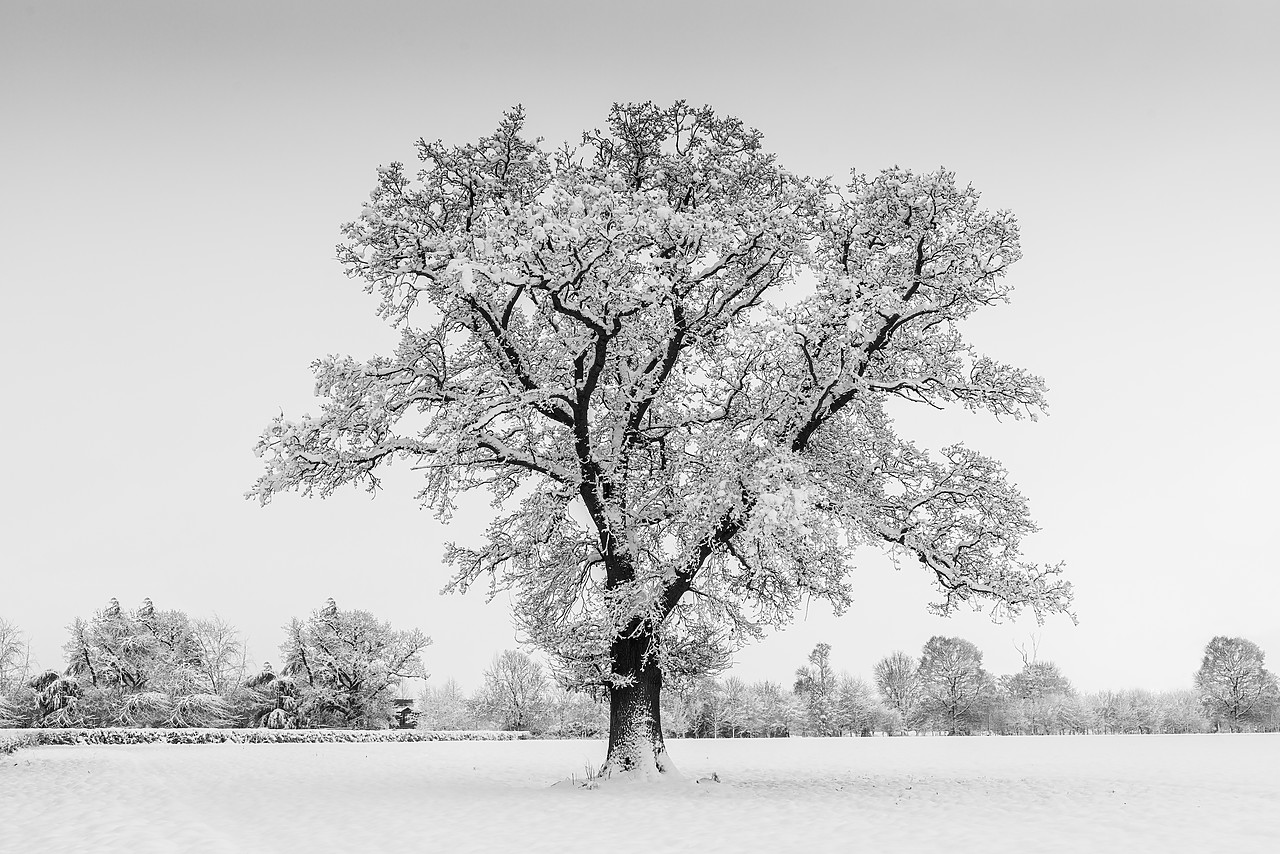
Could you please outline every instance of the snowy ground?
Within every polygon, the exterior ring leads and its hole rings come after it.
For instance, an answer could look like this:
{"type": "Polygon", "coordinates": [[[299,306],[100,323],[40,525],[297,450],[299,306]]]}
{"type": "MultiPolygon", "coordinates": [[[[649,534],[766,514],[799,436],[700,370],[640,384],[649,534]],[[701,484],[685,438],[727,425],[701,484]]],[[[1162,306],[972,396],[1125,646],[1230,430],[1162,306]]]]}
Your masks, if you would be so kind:
{"type": "Polygon", "coordinates": [[[850,852],[1148,852],[1280,852],[1280,735],[998,738],[679,740],[669,742],[670,754],[689,781],[716,772],[723,782],[610,785],[593,791],[549,784],[601,762],[602,743],[574,741],[348,744],[238,744],[39,747],[0,758],[0,852],[125,852],[428,852],[850,852]]]}

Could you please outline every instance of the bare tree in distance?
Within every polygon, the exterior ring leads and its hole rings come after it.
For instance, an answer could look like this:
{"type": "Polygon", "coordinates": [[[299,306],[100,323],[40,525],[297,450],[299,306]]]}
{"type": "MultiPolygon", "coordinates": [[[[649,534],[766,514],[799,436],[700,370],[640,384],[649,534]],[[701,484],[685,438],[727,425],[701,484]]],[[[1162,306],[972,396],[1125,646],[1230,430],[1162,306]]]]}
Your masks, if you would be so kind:
{"type": "Polygon", "coordinates": [[[988,702],[994,697],[994,682],[982,665],[982,652],[972,643],[962,638],[935,636],[924,645],[917,670],[921,690],[920,713],[923,718],[950,735],[967,734],[981,721],[988,702]]]}
{"type": "Polygon", "coordinates": [[[838,730],[842,733],[851,733],[857,735],[867,735],[885,725],[885,708],[875,700],[870,686],[860,678],[843,673],[838,677],[835,704],[835,717],[838,730]]]}
{"type": "Polygon", "coordinates": [[[548,697],[548,733],[560,738],[597,738],[608,733],[608,710],[599,699],[584,692],[570,690],[552,684],[548,697]]]}
{"type": "Polygon", "coordinates": [[[780,737],[789,735],[795,716],[795,707],[793,700],[779,683],[763,680],[752,684],[751,691],[755,698],[756,722],[753,733],[761,737],[780,737]]]}
{"type": "Polygon", "coordinates": [[[998,683],[1018,721],[1018,726],[1033,734],[1047,734],[1068,728],[1064,714],[1068,701],[1075,693],[1070,681],[1062,675],[1056,663],[1038,660],[1039,640],[1034,636],[1025,644],[1014,644],[1023,661],[1023,667],[1018,673],[1001,676],[998,683]]]}
{"type": "Polygon", "coordinates": [[[438,686],[429,685],[424,689],[420,702],[419,728],[429,730],[455,731],[479,729],[472,706],[456,679],[450,678],[438,686]]]}
{"type": "Polygon", "coordinates": [[[735,675],[728,675],[721,684],[725,711],[724,721],[729,726],[727,735],[732,739],[749,732],[754,711],[753,706],[754,699],[745,681],[735,675]]]}
{"type": "Polygon", "coordinates": [[[517,650],[506,650],[496,656],[485,672],[483,684],[475,699],[476,713],[482,718],[492,721],[502,730],[539,731],[544,727],[549,709],[550,683],[540,663],[524,652],[517,650]]]}
{"type": "Polygon", "coordinates": [[[212,617],[194,620],[191,625],[194,641],[199,652],[199,662],[197,666],[203,686],[211,693],[224,695],[242,685],[248,676],[248,655],[239,632],[218,615],[212,617]]]}
{"type": "Polygon", "coordinates": [[[743,121],[679,103],[613,105],[605,127],[555,150],[524,136],[524,112],[513,108],[493,134],[459,147],[420,140],[416,174],[397,162],[383,168],[360,218],[344,227],[339,261],[379,302],[378,311],[401,335],[394,352],[365,361],[335,355],[314,362],[321,413],[271,421],[256,445],[266,469],[248,496],[265,503],[286,490],[322,497],[347,484],[376,490],[383,466],[399,458],[424,477],[420,501],[447,519],[464,491],[486,488],[502,509],[483,542],[448,549],[455,591],[486,581],[491,592],[510,590],[520,632],[553,657],[556,671],[611,695],[610,739],[603,772],[651,776],[673,769],[661,736],[662,685],[721,670],[738,646],[788,622],[800,603],[817,596],[842,612],[851,599],[848,575],[856,548],[872,544],[920,564],[938,585],[937,613],[986,604],[1002,614],[1067,612],[1071,593],[1056,567],[1028,563],[1020,541],[1035,528],[1024,500],[997,461],[955,444],[935,458],[896,435],[884,407],[891,399],[933,409],[953,405],[1014,418],[1033,416],[1045,406],[1041,379],[975,352],[959,332],[967,316],[1010,296],[1004,275],[1021,254],[1017,224],[1010,212],[982,210],[977,192],[944,170],[919,174],[897,167],[841,184],[788,172],[743,121]],[[798,281],[813,282],[798,301],[781,294],[798,281]]]}
{"type": "Polygon", "coordinates": [[[24,688],[31,675],[30,645],[22,631],[14,624],[0,616],[0,727],[14,726],[26,723],[27,715],[19,702],[15,702],[16,697],[24,688]]]}
{"type": "Polygon", "coordinates": [[[797,669],[793,690],[804,706],[806,729],[809,735],[824,736],[840,735],[840,724],[836,709],[837,677],[830,663],[831,644],[818,643],[808,657],[809,665],[797,669]]]}
{"type": "Polygon", "coordinates": [[[1237,732],[1262,721],[1280,699],[1275,675],[1264,667],[1265,654],[1258,645],[1244,638],[1216,636],[1206,646],[1201,665],[1195,676],[1195,682],[1206,711],[1217,727],[1237,732]]]}
{"type": "Polygon", "coordinates": [[[916,659],[902,651],[896,651],[878,661],[874,668],[873,677],[878,691],[884,703],[895,715],[899,730],[891,726],[890,735],[912,728],[920,696],[920,689],[916,659]]]}
{"type": "Polygon", "coordinates": [[[29,643],[24,633],[12,622],[0,616],[0,696],[15,691],[30,677],[32,668],[29,643]]]}

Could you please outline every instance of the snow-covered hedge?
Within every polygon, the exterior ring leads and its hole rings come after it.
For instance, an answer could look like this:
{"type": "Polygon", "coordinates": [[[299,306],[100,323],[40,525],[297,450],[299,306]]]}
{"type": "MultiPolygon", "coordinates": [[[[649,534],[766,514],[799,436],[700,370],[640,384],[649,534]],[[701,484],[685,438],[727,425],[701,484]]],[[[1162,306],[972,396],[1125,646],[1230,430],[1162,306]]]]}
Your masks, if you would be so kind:
{"type": "Polygon", "coordinates": [[[51,728],[0,730],[0,755],[25,747],[51,745],[96,744],[122,745],[154,743],[177,744],[234,743],[343,743],[508,740],[530,738],[529,732],[482,731],[370,730],[233,728],[51,728]]]}
{"type": "Polygon", "coordinates": [[[6,730],[0,729],[0,756],[6,755],[24,747],[33,746],[34,738],[28,730],[6,730]]]}

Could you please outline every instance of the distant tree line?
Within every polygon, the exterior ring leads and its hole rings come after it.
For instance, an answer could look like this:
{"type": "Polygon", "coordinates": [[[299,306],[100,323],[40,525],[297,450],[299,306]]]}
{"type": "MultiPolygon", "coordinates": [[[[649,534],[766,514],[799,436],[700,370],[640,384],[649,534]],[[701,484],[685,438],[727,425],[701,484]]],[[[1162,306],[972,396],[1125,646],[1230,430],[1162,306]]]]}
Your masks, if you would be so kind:
{"type": "Polygon", "coordinates": [[[380,728],[389,725],[401,678],[426,675],[419,654],[432,641],[418,630],[396,631],[364,610],[340,610],[332,599],[304,620],[292,619],[280,650],[280,666],[251,667],[239,632],[218,617],[194,620],[182,611],[157,609],[149,598],[131,611],[114,599],[87,619],[77,617],[68,628],[65,669],[33,671],[27,647],[13,625],[0,619],[0,726],[39,727],[222,727],[231,726],[380,728]]]}
{"type": "MultiPolygon", "coordinates": [[[[898,650],[876,663],[872,684],[832,668],[830,644],[817,644],[789,688],[775,681],[746,682],[735,676],[694,680],[667,693],[660,712],[666,737],[761,737],[989,733],[1002,735],[1280,731],[1280,697],[1275,676],[1264,667],[1265,654],[1253,642],[1240,638],[1215,637],[1208,645],[1191,689],[1162,692],[1135,690],[1078,693],[1054,663],[1039,660],[1034,650],[1022,650],[1023,666],[1018,672],[995,677],[983,667],[981,650],[963,638],[933,636],[917,658],[898,650]]],[[[434,729],[520,729],[552,737],[593,737],[608,734],[608,709],[588,696],[560,690],[535,660],[518,651],[506,651],[494,659],[479,690],[467,697],[453,680],[427,690],[421,700],[422,726],[434,729]]]]}
{"type": "MultiPolygon", "coordinates": [[[[339,609],[332,599],[305,619],[290,620],[278,666],[250,667],[240,633],[219,618],[193,620],[181,611],[158,611],[148,598],[135,610],[122,609],[114,598],[107,607],[69,625],[65,669],[34,671],[24,635],[12,624],[0,618],[0,726],[207,726],[326,727],[369,729],[406,724],[434,730],[519,730],[546,737],[591,738],[609,734],[607,697],[565,689],[539,661],[519,650],[506,650],[494,657],[478,689],[467,695],[454,678],[426,688],[412,710],[395,708],[404,677],[426,677],[420,654],[431,641],[418,630],[396,631],[366,611],[339,609]]],[[[982,651],[964,638],[935,636],[915,656],[897,650],[875,664],[870,682],[833,668],[830,644],[818,643],[788,686],[774,681],[747,682],[735,676],[678,681],[662,698],[661,718],[667,737],[765,737],[989,733],[1002,735],[1280,731],[1280,690],[1260,648],[1248,639],[1219,636],[1208,642],[1191,688],[1162,692],[1132,690],[1079,693],[1053,662],[1039,660],[1036,648],[1021,649],[1023,664],[1017,672],[995,677],[984,668],[982,651]]]]}

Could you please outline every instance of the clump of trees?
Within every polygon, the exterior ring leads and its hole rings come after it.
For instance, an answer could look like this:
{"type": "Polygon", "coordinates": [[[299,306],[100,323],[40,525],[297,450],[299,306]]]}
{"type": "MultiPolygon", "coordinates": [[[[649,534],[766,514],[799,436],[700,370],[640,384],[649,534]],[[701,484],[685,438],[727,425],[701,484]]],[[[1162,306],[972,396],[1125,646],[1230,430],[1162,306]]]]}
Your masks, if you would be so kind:
{"type": "Polygon", "coordinates": [[[420,654],[432,641],[418,629],[397,632],[387,623],[378,621],[369,611],[339,609],[332,598],[325,606],[313,612],[306,621],[294,618],[286,628],[287,638],[281,649],[284,662],[278,677],[273,674],[269,685],[281,686],[281,678],[290,679],[297,694],[296,721],[311,725],[366,729],[386,727],[392,715],[391,702],[401,679],[426,676],[420,654]]]}
{"type": "Polygon", "coordinates": [[[1030,653],[1022,648],[1023,669],[1017,673],[999,677],[1000,692],[998,708],[1003,718],[1001,729],[1013,729],[1020,733],[1039,734],[1078,729],[1083,720],[1078,714],[1075,691],[1069,680],[1064,677],[1055,663],[1038,661],[1034,646],[1030,653]]]}
{"type": "Polygon", "coordinates": [[[529,732],[537,736],[561,738],[593,738],[608,733],[608,710],[601,695],[566,688],[548,674],[541,663],[523,651],[506,650],[495,656],[483,675],[481,686],[470,697],[464,694],[456,680],[450,679],[439,686],[428,686],[420,698],[419,728],[439,730],[468,730],[491,729],[529,732]]]}
{"type": "Polygon", "coordinates": [[[157,609],[148,597],[135,609],[124,609],[115,598],[87,619],[77,617],[69,627],[70,637],[64,645],[68,665],[62,674],[47,670],[29,684],[37,694],[35,726],[215,726],[228,724],[233,717],[228,694],[219,694],[207,675],[198,636],[209,624],[194,625],[183,611],[157,609]]]}
{"type": "Polygon", "coordinates": [[[135,609],[123,608],[115,598],[88,618],[76,617],[68,628],[65,669],[32,673],[21,634],[10,624],[0,620],[0,725],[42,727],[100,727],[341,726],[351,728],[386,727],[391,715],[390,702],[402,677],[425,674],[418,654],[430,641],[420,631],[396,632],[364,611],[340,611],[332,601],[305,621],[294,620],[286,627],[287,639],[281,648],[284,664],[278,673],[269,664],[253,675],[240,633],[218,617],[193,620],[182,611],[157,609],[148,597],[135,609]]]}
{"type": "Polygon", "coordinates": [[[481,728],[478,724],[473,705],[463,691],[456,679],[451,678],[438,686],[428,685],[418,701],[419,707],[418,727],[428,730],[465,731],[481,728]]]}
{"type": "Polygon", "coordinates": [[[733,676],[724,679],[704,678],[670,694],[662,713],[666,736],[671,737],[701,737],[706,738],[864,735],[885,729],[892,718],[891,713],[876,697],[867,682],[833,668],[830,644],[819,643],[810,654],[807,664],[798,668],[791,689],[786,691],[779,683],[767,680],[749,683],[733,676]]]}

